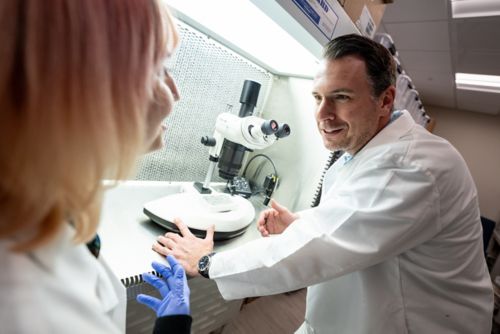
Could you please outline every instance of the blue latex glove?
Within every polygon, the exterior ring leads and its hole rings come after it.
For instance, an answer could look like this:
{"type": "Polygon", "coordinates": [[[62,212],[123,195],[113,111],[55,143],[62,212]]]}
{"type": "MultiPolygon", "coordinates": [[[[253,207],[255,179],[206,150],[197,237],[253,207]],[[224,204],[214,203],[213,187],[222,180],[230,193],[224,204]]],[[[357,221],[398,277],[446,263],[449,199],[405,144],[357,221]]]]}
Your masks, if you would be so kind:
{"type": "Polygon", "coordinates": [[[158,317],[170,315],[190,315],[189,299],[190,293],[185,272],[183,268],[172,255],[168,255],[167,260],[171,267],[169,267],[153,261],[152,265],[155,271],[164,277],[160,278],[148,273],[143,273],[143,278],[146,282],[158,289],[163,299],[162,300],[148,295],[141,294],[137,296],[137,301],[149,307],[155,311],[158,317]]]}

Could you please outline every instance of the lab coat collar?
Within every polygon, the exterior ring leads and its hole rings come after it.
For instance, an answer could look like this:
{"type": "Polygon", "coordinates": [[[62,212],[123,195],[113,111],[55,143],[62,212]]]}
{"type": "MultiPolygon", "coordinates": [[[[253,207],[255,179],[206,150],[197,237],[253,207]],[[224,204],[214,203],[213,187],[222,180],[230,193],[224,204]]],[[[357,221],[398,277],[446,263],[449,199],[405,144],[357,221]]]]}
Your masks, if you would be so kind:
{"type": "Polygon", "coordinates": [[[371,148],[390,143],[397,141],[414,127],[416,123],[414,121],[412,117],[407,110],[403,110],[400,116],[392,122],[387,125],[366,144],[355,156],[371,148]]]}
{"type": "Polygon", "coordinates": [[[68,224],[64,224],[59,232],[55,238],[45,245],[30,252],[29,251],[29,256],[34,260],[40,264],[46,271],[53,271],[55,266],[57,265],[57,261],[61,254],[65,252],[69,248],[74,246],[73,239],[75,232],[73,228],[68,224]]]}

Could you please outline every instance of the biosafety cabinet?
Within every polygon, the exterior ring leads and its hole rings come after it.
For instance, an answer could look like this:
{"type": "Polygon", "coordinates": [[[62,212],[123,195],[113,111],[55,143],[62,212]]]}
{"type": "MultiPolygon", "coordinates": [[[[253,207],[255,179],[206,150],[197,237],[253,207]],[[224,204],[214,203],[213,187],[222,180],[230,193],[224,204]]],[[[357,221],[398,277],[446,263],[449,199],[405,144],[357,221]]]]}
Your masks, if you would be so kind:
{"type": "MultiPolygon", "coordinates": [[[[181,37],[180,46],[168,65],[181,93],[181,99],[176,105],[173,113],[166,122],[168,127],[165,149],[147,156],[141,161],[137,180],[196,181],[203,180],[209,165],[207,148],[199,143],[201,136],[212,135],[217,115],[224,112],[238,114],[240,107],[239,100],[244,81],[251,80],[260,83],[261,87],[254,115],[286,122],[291,126],[291,136],[266,149],[246,153],[246,161],[256,154],[268,154],[275,163],[280,180],[274,196],[297,210],[309,206],[328,155],[317,132],[313,114],[313,101],[310,94],[312,78],[321,55],[323,45],[336,36],[351,33],[362,33],[374,37],[385,6],[381,0],[370,1],[352,0],[237,0],[196,1],[168,0],[173,12],[178,19],[178,26],[181,37]]],[[[271,166],[260,158],[248,170],[249,175],[260,168],[260,176],[255,175],[255,182],[262,183],[265,176],[271,172],[271,166]]],[[[215,175],[214,180],[224,181],[215,175]]]]}
{"type": "MultiPolygon", "coordinates": [[[[222,113],[238,113],[242,88],[246,79],[260,83],[260,91],[253,115],[283,121],[290,125],[291,135],[265,149],[245,153],[240,171],[255,187],[262,187],[268,175],[275,174],[279,177],[271,196],[294,210],[306,209],[317,200],[317,190],[326,163],[331,157],[317,132],[310,93],[311,81],[324,44],[337,36],[350,33],[364,34],[374,38],[385,6],[381,1],[333,0],[230,0],[198,1],[169,0],[181,37],[179,48],[167,64],[182,96],[167,120],[166,144],[164,149],[147,155],[139,161],[136,179],[123,182],[107,192],[104,203],[100,233],[103,244],[101,253],[114,273],[127,288],[127,333],[151,332],[156,318],[152,311],[134,301],[138,292],[154,293],[150,287],[142,282],[141,273],[151,270],[149,263],[163,259],[150,249],[157,236],[166,232],[164,228],[152,222],[143,213],[144,203],[166,195],[181,192],[185,186],[205,179],[209,167],[208,148],[200,143],[200,137],[212,134],[217,116],[222,113]]],[[[214,282],[201,278],[189,279],[193,320],[192,333],[209,333],[220,329],[238,315],[243,300],[223,301],[214,282]]],[[[227,249],[259,237],[253,222],[240,237],[216,243],[215,251],[227,249]]],[[[262,194],[249,198],[257,213],[264,209],[262,194]]],[[[216,187],[224,187],[226,182],[215,172],[212,179],[216,187]]]]}

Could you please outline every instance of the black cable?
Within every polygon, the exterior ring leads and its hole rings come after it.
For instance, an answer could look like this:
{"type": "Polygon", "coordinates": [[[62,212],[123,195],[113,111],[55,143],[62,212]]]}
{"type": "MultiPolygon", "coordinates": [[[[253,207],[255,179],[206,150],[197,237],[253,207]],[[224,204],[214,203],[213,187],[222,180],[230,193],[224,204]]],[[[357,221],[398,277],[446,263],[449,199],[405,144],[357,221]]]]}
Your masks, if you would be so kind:
{"type": "MultiPolygon", "coordinates": [[[[271,196],[275,189],[278,183],[278,177],[277,170],[273,161],[267,156],[263,154],[257,154],[250,159],[243,170],[242,177],[245,178],[247,170],[250,165],[256,158],[260,157],[264,158],[270,162],[274,170],[274,174],[267,175],[264,182],[264,187],[260,189],[253,192],[252,195],[255,195],[259,193],[263,193],[265,195],[263,204],[267,206],[271,198],[271,196]]],[[[254,175],[259,175],[264,165],[260,165],[257,169],[254,175]]]]}
{"type": "Polygon", "coordinates": [[[325,175],[328,170],[338,159],[344,152],[342,151],[332,151],[329,155],[323,171],[315,194],[312,201],[311,206],[311,207],[315,207],[319,204],[321,197],[322,187],[325,175]]]}
{"type": "Polygon", "coordinates": [[[258,154],[254,156],[248,161],[248,162],[245,167],[243,171],[242,176],[245,177],[248,166],[250,165],[252,161],[258,157],[262,157],[268,160],[271,164],[274,170],[274,174],[277,176],[278,174],[274,163],[273,162],[267,155],[263,154],[258,154]]]}

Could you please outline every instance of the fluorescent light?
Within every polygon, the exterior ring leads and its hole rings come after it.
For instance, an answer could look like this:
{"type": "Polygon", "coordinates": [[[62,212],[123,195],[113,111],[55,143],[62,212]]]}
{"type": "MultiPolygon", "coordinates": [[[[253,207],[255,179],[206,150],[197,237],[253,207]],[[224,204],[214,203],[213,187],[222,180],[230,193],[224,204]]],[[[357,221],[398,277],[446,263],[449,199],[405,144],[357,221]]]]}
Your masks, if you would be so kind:
{"type": "Polygon", "coordinates": [[[500,0],[451,0],[452,10],[452,18],[464,18],[477,17],[492,16],[496,16],[500,15],[500,0]]]}
{"type": "Polygon", "coordinates": [[[177,17],[221,43],[274,74],[304,77],[313,77],[317,68],[318,59],[287,32],[266,15],[249,0],[214,0],[210,1],[180,0],[167,0],[168,4],[173,7],[177,17]]]}
{"type": "Polygon", "coordinates": [[[470,90],[476,91],[496,93],[500,93],[500,76],[485,75],[473,74],[459,73],[455,73],[455,80],[457,89],[470,90]]]}

